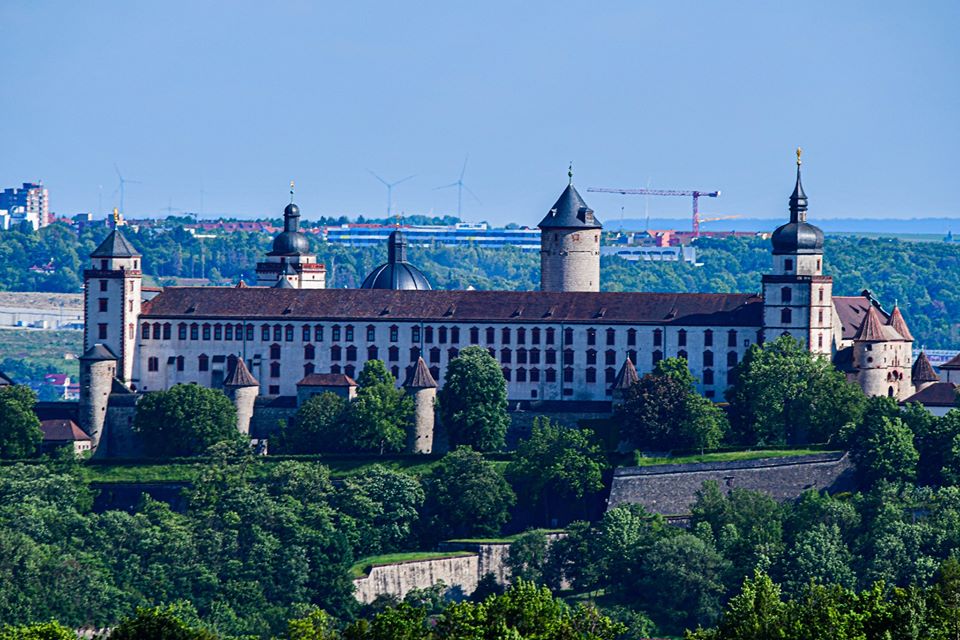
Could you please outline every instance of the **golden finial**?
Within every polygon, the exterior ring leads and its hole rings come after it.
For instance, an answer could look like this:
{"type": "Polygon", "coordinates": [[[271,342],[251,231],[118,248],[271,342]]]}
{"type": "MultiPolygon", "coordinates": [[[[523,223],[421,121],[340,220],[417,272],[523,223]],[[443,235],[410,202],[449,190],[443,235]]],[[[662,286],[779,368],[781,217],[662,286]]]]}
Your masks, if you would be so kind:
{"type": "Polygon", "coordinates": [[[573,175],[572,166],[572,160],[569,164],[568,171],[568,176],[569,184],[572,185],[572,179],[573,175]]]}
{"type": "Polygon", "coordinates": [[[802,153],[802,148],[798,147],[796,151],[797,160],[796,162],[799,167],[802,163],[801,157],[802,153]]]}

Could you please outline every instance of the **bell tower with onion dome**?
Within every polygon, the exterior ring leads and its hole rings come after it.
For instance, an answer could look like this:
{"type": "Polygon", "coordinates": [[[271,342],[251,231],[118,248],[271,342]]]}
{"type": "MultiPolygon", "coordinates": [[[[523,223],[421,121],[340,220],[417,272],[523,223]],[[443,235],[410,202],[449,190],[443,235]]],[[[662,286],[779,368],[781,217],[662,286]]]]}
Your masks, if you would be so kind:
{"type": "Polygon", "coordinates": [[[762,277],[764,303],[764,338],[769,341],[787,333],[806,345],[811,352],[829,356],[832,351],[832,324],[833,320],[832,277],[822,275],[824,235],[821,229],[806,221],[808,201],[801,182],[801,150],[797,148],[795,188],[789,199],[790,221],[776,229],[771,236],[773,259],[773,272],[762,277]]]}
{"type": "Polygon", "coordinates": [[[306,289],[325,289],[326,272],[323,264],[317,263],[316,255],[310,253],[309,240],[299,229],[300,213],[299,207],[293,203],[294,183],[290,182],[290,202],[284,210],[284,229],[274,240],[271,251],[267,255],[266,260],[257,264],[256,270],[258,286],[306,289]]]}

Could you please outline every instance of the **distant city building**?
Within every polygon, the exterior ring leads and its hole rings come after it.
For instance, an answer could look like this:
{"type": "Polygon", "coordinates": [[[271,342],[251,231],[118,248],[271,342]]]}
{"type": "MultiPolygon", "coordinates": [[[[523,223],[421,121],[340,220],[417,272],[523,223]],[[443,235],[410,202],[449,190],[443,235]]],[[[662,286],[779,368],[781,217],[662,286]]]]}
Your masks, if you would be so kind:
{"type": "Polygon", "coordinates": [[[670,247],[648,246],[615,246],[601,246],[601,256],[616,256],[629,261],[682,262],[696,264],[696,248],[692,246],[674,246],[670,247]]]}
{"type": "Polygon", "coordinates": [[[505,228],[491,228],[485,223],[458,223],[450,226],[436,225],[399,225],[354,224],[326,227],[325,238],[329,243],[355,247],[383,246],[387,241],[391,232],[399,228],[402,230],[408,246],[472,246],[490,248],[498,248],[512,246],[525,251],[540,251],[540,230],[525,227],[513,229],[505,228]]]}
{"type": "Polygon", "coordinates": [[[36,230],[47,225],[51,222],[48,190],[40,183],[23,183],[21,188],[8,188],[0,192],[0,213],[0,221],[4,229],[15,228],[23,222],[27,222],[36,230]]]}

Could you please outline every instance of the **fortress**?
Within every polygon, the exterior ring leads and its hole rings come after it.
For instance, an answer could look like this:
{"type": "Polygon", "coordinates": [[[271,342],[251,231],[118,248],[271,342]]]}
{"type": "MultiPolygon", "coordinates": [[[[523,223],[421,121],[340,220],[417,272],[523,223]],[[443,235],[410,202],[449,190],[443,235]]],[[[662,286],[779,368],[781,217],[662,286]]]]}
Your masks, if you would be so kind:
{"type": "Polygon", "coordinates": [[[600,221],[570,182],[541,221],[541,291],[438,291],[407,258],[405,240],[399,230],[390,235],[387,262],[370,273],[360,289],[325,289],[325,267],[311,254],[306,236],[299,231],[300,208],[291,203],[284,211],[284,228],[257,269],[257,286],[215,287],[171,287],[145,295],[141,288],[141,256],[117,227],[92,254],[84,275],[85,351],[81,359],[81,395],[78,417],[99,455],[122,455],[127,446],[137,396],[188,382],[224,389],[238,407],[241,431],[258,432],[258,424],[276,424],[276,416],[290,415],[310,391],[349,386],[366,359],[381,359],[418,400],[418,426],[412,450],[429,452],[432,439],[432,400],[447,365],[466,345],[485,346],[501,365],[511,405],[608,408],[617,390],[667,357],[685,357],[705,397],[721,399],[734,368],[751,345],[782,335],[792,335],[812,352],[829,358],[867,393],[905,399],[917,391],[911,376],[913,338],[898,308],[887,312],[868,292],[852,297],[833,296],[831,276],[822,275],[824,232],[807,221],[808,200],[801,183],[799,152],[795,186],[789,200],[789,219],[772,234],[773,270],[762,278],[762,294],[600,292],[600,221]]]}

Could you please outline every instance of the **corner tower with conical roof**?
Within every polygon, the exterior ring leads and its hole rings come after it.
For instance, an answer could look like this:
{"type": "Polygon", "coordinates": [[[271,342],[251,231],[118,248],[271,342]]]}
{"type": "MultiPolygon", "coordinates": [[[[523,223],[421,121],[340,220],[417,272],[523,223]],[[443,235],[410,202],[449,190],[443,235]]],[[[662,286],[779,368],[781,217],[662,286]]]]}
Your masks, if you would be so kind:
{"type": "Polygon", "coordinates": [[[123,235],[119,229],[114,229],[90,256],[89,266],[84,272],[84,311],[85,317],[84,352],[99,344],[107,347],[117,358],[116,377],[129,387],[133,382],[137,327],[141,309],[141,255],[123,235]]]}
{"type": "Polygon", "coordinates": [[[556,202],[537,226],[541,231],[541,291],[585,291],[596,292],[600,290],[600,239],[602,225],[572,184],[572,168],[568,173],[569,183],[556,202]]]}
{"type": "Polygon", "coordinates": [[[763,276],[764,310],[764,333],[766,339],[772,340],[782,335],[790,335],[806,345],[811,352],[826,355],[832,352],[832,327],[833,323],[832,278],[822,274],[824,236],[822,230],[807,222],[807,198],[801,182],[801,150],[797,148],[797,167],[795,188],[789,199],[790,220],[776,229],[772,234],[773,272],[763,276]]]}
{"type": "Polygon", "coordinates": [[[324,289],[326,282],[326,273],[325,266],[316,260],[316,256],[310,252],[309,242],[305,234],[299,230],[300,216],[299,207],[293,203],[293,183],[291,182],[291,202],[284,208],[284,230],[274,239],[271,251],[267,255],[266,260],[257,264],[256,270],[258,286],[309,289],[324,289]]]}

